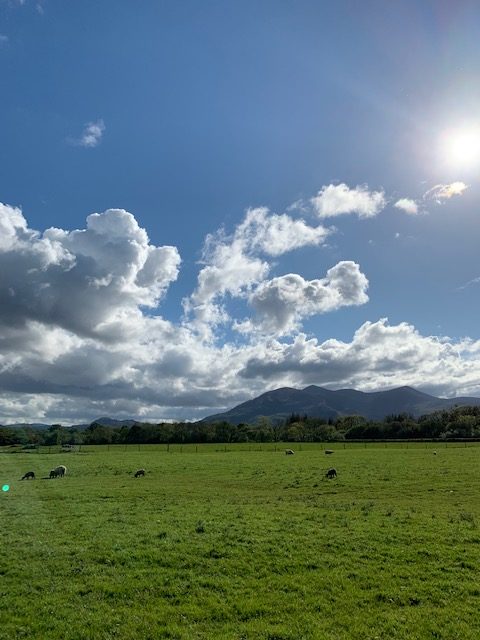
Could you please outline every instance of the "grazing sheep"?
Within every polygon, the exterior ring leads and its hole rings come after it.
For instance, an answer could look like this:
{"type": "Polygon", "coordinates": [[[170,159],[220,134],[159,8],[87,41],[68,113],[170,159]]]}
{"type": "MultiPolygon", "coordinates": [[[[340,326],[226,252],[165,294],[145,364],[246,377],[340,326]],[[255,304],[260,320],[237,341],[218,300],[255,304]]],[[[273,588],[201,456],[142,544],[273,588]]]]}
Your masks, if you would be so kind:
{"type": "Polygon", "coordinates": [[[141,476],[145,476],[145,469],[140,469],[135,472],[134,477],[137,478],[141,476]]]}
{"type": "Polygon", "coordinates": [[[437,455],[437,451],[433,451],[433,455],[437,455]]]}
{"type": "Polygon", "coordinates": [[[58,476],[57,471],[55,470],[51,470],[49,474],[49,478],[57,478],[58,476]]]}
{"type": "Polygon", "coordinates": [[[327,449],[326,448],[325,453],[326,455],[333,454],[334,452],[333,450],[327,449]]]}
{"type": "Polygon", "coordinates": [[[337,473],[335,468],[330,468],[325,474],[327,478],[332,479],[330,478],[335,478],[337,477],[337,473]]]}
{"type": "Polygon", "coordinates": [[[32,471],[28,471],[30,472],[25,473],[21,480],[28,479],[35,479],[35,473],[32,471]]]}
{"type": "Polygon", "coordinates": [[[63,465],[60,465],[54,469],[58,477],[63,477],[65,476],[67,472],[67,468],[63,465]]]}
{"type": "Polygon", "coordinates": [[[285,452],[286,455],[294,455],[294,451],[290,449],[286,449],[285,452]]]}

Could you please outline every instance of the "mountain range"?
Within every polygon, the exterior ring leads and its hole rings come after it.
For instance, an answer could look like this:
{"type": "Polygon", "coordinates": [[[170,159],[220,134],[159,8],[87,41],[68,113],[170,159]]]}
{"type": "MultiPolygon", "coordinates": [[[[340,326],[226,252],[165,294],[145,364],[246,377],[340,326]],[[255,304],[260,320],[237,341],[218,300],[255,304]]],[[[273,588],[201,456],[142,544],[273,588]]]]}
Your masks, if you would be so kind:
{"type": "Polygon", "coordinates": [[[382,420],[386,415],[406,413],[415,417],[459,405],[480,405],[480,397],[439,398],[419,391],[411,387],[405,386],[385,391],[373,392],[363,392],[353,389],[343,389],[335,391],[312,385],[302,389],[298,389],[286,387],[266,392],[223,413],[214,414],[203,419],[202,422],[226,421],[233,424],[254,423],[263,415],[275,422],[283,421],[292,414],[301,414],[309,417],[334,418],[347,415],[358,415],[370,420],[382,420]]]}
{"type": "MultiPolygon", "coordinates": [[[[100,417],[90,423],[86,423],[71,425],[64,428],[76,429],[80,430],[88,428],[91,424],[95,423],[103,426],[120,427],[126,426],[130,427],[137,423],[137,421],[133,419],[128,419],[120,420],[107,417],[100,417]]],[[[16,423],[12,424],[1,425],[7,428],[31,428],[41,430],[45,430],[51,427],[52,425],[44,423],[16,423]]]]}
{"type": "MultiPolygon", "coordinates": [[[[363,392],[353,389],[343,389],[335,391],[312,385],[302,389],[286,387],[266,392],[227,411],[205,417],[199,422],[215,422],[226,421],[232,424],[248,423],[255,424],[260,417],[267,417],[277,423],[285,420],[293,414],[306,415],[310,417],[330,418],[335,419],[341,416],[358,415],[370,420],[382,420],[386,415],[406,413],[415,417],[456,406],[480,406],[480,397],[470,397],[441,398],[421,392],[411,387],[405,386],[385,391],[373,392],[363,392]]],[[[131,427],[138,421],[131,419],[118,420],[108,417],[101,417],[92,422],[106,426],[119,427],[124,426],[131,427]]],[[[32,427],[36,429],[48,429],[50,425],[42,423],[17,423],[3,426],[11,428],[32,427]]],[[[72,425],[71,428],[86,429],[91,423],[72,425]]]]}

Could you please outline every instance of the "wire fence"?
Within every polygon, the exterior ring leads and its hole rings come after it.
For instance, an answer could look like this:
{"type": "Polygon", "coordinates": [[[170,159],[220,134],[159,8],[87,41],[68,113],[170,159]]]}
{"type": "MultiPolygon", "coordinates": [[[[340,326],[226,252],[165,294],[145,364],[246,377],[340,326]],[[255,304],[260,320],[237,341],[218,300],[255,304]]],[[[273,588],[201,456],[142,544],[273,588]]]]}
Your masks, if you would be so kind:
{"type": "Polygon", "coordinates": [[[82,444],[66,447],[61,445],[41,446],[36,447],[16,445],[0,447],[0,453],[29,453],[33,455],[38,454],[61,454],[77,455],[109,452],[116,453],[135,452],[155,452],[169,454],[201,454],[210,453],[261,452],[284,453],[286,449],[291,449],[297,452],[323,452],[327,450],[333,452],[362,449],[410,449],[414,450],[427,449],[480,447],[480,441],[473,439],[456,439],[454,440],[416,440],[412,441],[400,440],[391,440],[385,441],[371,440],[336,442],[291,442],[239,443],[215,443],[155,444],[106,444],[100,445],[82,444]]]}

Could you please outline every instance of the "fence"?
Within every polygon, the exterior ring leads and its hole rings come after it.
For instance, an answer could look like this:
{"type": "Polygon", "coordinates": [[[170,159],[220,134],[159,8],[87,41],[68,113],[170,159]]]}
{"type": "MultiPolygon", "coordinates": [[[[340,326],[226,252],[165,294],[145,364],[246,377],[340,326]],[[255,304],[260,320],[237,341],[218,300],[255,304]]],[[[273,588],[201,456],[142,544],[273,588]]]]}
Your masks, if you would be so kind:
{"type": "Polygon", "coordinates": [[[327,449],[335,451],[363,449],[426,449],[480,447],[480,441],[473,439],[457,439],[455,440],[391,440],[385,441],[371,440],[336,442],[286,442],[244,443],[156,444],[132,444],[76,445],[72,448],[66,448],[62,446],[42,446],[34,448],[24,448],[20,445],[0,447],[0,452],[7,453],[28,453],[32,455],[43,454],[61,454],[67,456],[73,456],[106,451],[114,453],[131,452],[154,452],[170,454],[182,454],[225,453],[241,451],[283,453],[288,447],[297,452],[321,452],[327,449]]]}

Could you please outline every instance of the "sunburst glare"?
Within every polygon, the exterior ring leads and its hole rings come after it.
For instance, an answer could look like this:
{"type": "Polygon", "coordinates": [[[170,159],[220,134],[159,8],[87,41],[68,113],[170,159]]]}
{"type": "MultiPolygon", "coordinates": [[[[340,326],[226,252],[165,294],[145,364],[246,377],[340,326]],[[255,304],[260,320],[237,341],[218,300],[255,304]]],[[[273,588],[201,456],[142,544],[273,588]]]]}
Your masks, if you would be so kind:
{"type": "Polygon", "coordinates": [[[471,128],[451,129],[445,132],[442,137],[442,146],[441,153],[446,163],[452,167],[469,169],[480,165],[480,127],[469,127],[471,128]]]}

